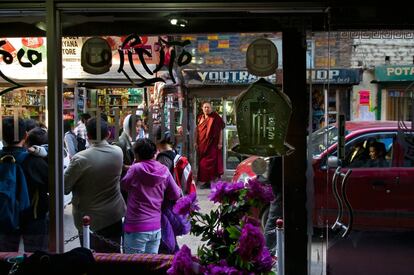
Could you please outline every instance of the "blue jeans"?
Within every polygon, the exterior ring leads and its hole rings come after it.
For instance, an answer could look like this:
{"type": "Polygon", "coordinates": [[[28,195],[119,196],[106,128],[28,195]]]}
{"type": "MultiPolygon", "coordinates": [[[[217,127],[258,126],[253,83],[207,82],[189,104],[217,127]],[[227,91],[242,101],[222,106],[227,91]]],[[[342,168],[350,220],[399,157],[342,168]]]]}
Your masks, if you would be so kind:
{"type": "Polygon", "coordinates": [[[161,229],[157,229],[159,230],[144,232],[124,233],[124,253],[129,254],[139,253],[140,254],[144,253],[149,254],[158,254],[159,247],[161,238],[161,229]]]}

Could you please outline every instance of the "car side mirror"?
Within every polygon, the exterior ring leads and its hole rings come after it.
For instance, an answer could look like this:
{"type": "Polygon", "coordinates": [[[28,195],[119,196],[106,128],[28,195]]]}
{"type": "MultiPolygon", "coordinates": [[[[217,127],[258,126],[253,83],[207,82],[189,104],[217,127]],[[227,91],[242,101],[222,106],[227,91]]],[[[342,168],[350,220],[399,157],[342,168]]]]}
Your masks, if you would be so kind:
{"type": "Polygon", "coordinates": [[[339,160],[337,156],[329,156],[327,162],[327,166],[330,168],[337,168],[339,165],[339,160]]]}

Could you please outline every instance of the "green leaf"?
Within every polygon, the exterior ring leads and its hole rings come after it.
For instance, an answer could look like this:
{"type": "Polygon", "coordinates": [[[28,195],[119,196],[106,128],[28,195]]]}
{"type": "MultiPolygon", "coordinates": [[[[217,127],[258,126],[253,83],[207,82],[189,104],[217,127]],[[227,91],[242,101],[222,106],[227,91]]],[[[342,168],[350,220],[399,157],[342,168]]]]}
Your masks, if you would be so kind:
{"type": "Polygon", "coordinates": [[[231,227],[227,227],[226,230],[229,234],[229,237],[232,239],[239,239],[241,234],[241,233],[236,226],[229,226],[231,227]]]}

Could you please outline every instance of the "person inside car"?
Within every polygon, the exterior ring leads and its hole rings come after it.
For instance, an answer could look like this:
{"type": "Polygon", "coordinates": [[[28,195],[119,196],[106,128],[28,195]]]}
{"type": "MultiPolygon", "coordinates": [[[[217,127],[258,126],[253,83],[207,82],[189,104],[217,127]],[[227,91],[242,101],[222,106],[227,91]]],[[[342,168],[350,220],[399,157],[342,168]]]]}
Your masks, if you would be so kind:
{"type": "Polygon", "coordinates": [[[352,148],[350,152],[347,156],[346,159],[346,163],[348,163],[350,167],[363,167],[368,158],[369,157],[368,152],[364,146],[365,142],[357,142],[352,148]]]}
{"type": "Polygon", "coordinates": [[[367,167],[385,167],[389,165],[385,159],[386,150],[385,148],[385,144],[381,142],[375,142],[369,145],[369,155],[370,159],[367,162],[367,167]]]}

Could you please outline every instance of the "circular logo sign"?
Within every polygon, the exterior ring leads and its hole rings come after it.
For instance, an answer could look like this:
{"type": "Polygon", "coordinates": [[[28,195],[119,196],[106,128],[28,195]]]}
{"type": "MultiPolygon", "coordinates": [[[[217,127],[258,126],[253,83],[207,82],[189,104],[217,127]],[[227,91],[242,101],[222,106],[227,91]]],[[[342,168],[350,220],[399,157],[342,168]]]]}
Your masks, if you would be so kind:
{"type": "Polygon", "coordinates": [[[277,49],[273,42],[268,39],[263,38],[259,38],[252,42],[249,46],[247,50],[246,57],[246,65],[249,73],[258,76],[268,76],[276,73],[276,71],[278,64],[278,54],[277,49]]]}
{"type": "Polygon", "coordinates": [[[82,47],[81,54],[81,65],[84,71],[88,73],[97,75],[102,74],[108,72],[112,64],[112,53],[111,48],[109,44],[105,39],[98,37],[93,37],[84,42],[82,47]]]}
{"type": "Polygon", "coordinates": [[[253,161],[251,167],[252,171],[257,175],[263,175],[267,170],[267,163],[263,158],[259,157],[253,161]]]}

